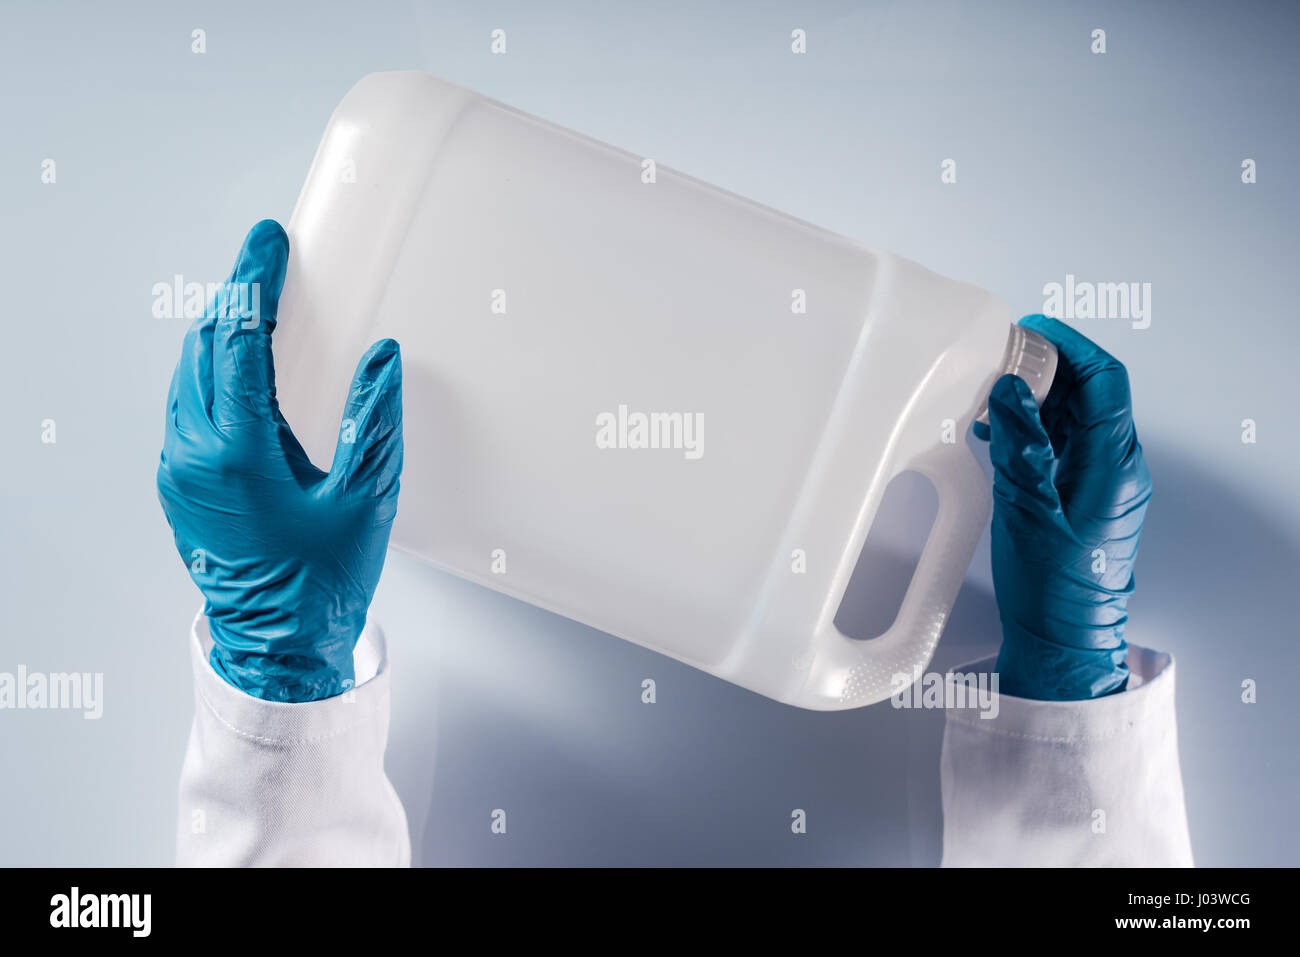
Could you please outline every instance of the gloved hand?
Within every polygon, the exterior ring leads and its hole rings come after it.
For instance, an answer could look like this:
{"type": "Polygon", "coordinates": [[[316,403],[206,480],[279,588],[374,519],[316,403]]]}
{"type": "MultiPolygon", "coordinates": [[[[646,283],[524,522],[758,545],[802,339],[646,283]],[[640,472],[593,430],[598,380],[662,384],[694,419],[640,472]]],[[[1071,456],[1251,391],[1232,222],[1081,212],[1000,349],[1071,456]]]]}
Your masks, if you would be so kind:
{"type": "Polygon", "coordinates": [[[990,456],[995,470],[992,533],[992,570],[1004,637],[997,663],[1001,692],[1038,700],[1072,700],[1092,698],[1124,690],[1128,679],[1124,634],[1127,601],[1134,588],[1133,567],[1152,485],[1132,419],[1129,383],[1124,366],[1085,337],[1056,319],[1034,314],[1020,324],[1052,341],[1059,353],[1056,377],[1040,412],[1028,385],[1016,376],[1004,375],[995,383],[989,402],[989,427],[977,427],[976,435],[990,440],[990,456]]]}
{"type": "Polygon", "coordinates": [[[276,399],[271,342],[289,251],[288,238],[278,223],[266,219],[249,231],[230,279],[206,314],[191,325],[169,390],[164,444],[157,476],[158,492],[178,549],[203,596],[213,642],[211,665],[228,683],[256,697],[278,701],[311,701],[347,691],[354,679],[352,655],[380,575],[395,514],[403,455],[400,353],[392,339],[378,341],[362,356],[349,392],[332,468],[326,473],[313,466],[280,413],[276,399]],[[232,303],[260,304],[259,316],[242,316],[232,303]],[[259,284],[257,300],[244,288],[238,283],[259,284]]]}

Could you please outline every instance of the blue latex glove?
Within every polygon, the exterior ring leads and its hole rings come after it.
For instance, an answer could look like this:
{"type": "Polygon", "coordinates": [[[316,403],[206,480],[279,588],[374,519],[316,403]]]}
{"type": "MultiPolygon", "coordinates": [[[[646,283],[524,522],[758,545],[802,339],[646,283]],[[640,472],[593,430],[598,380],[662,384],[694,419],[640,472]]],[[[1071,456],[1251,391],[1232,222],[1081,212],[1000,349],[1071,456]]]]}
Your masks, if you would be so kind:
{"type": "Polygon", "coordinates": [[[1056,377],[1040,412],[1029,388],[1020,378],[1008,374],[996,381],[989,403],[989,426],[977,430],[978,437],[990,439],[990,456],[995,470],[992,533],[992,570],[1004,637],[997,664],[1003,693],[1040,700],[1078,700],[1122,691],[1127,684],[1126,603],[1134,588],[1133,568],[1152,485],[1132,419],[1129,381],[1123,365],[1082,335],[1057,320],[1035,314],[1020,323],[1054,343],[1060,355],[1056,377]]]}
{"type": "Polygon", "coordinates": [[[230,279],[204,317],[196,320],[186,335],[168,399],[164,445],[157,477],[160,499],[178,549],[203,595],[213,641],[211,665],[228,683],[258,698],[280,701],[311,701],[347,691],[354,679],[352,655],[380,575],[396,507],[402,461],[401,361],[396,341],[379,340],[362,356],[349,392],[332,468],[327,474],[313,466],[280,413],[275,392],[271,340],[289,252],[288,238],[278,223],[268,220],[257,223],[247,235],[230,279]],[[251,294],[233,295],[238,283],[258,283],[260,316],[248,318],[229,306],[253,301],[251,294]]]}

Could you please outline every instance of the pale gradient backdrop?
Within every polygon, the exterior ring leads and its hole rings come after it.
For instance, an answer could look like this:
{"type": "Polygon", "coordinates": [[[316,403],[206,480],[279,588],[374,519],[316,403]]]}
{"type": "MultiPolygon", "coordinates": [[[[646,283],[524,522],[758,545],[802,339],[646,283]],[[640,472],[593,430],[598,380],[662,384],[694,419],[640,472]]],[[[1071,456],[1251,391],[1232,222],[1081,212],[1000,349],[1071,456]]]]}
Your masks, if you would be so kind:
{"type": "MultiPolygon", "coordinates": [[[[1080,279],[1153,283],[1151,328],[1093,319],[1077,325],[1129,365],[1139,428],[1157,485],[1138,566],[1130,639],[1176,653],[1181,749],[1194,848],[1200,864],[1297,864],[1296,603],[1300,518],[1296,489],[1298,186],[1296,7],[1271,3],[933,3],[265,2],[6,3],[0,6],[0,276],[8,301],[0,350],[0,671],[104,671],[105,714],[0,711],[0,864],[160,864],[172,858],[176,781],[192,708],[185,635],[199,599],[176,554],[153,490],[164,398],[185,323],[151,317],[151,286],[174,276],[222,280],[248,226],[264,216],[287,220],[329,112],[357,78],[376,69],[420,68],[994,292],[1026,313],[1040,309],[1044,282],[1080,279]],[[508,55],[489,54],[491,29],[507,30],[508,55]],[[940,161],[957,159],[958,184],[939,183],[940,161]],[[789,53],[793,28],[808,31],[808,55],[789,53]],[[57,420],[57,445],[40,444],[42,419],[57,420]],[[1106,29],[1108,53],[1090,54],[1090,32],[1106,29]],[[207,30],[207,54],[189,52],[193,28],[207,30]],[[1241,704],[1242,680],[1258,681],[1258,704],[1241,704]],[[1258,184],[1239,181],[1245,157],[1258,161],[1258,184]],[[1258,443],[1242,445],[1240,422],[1257,420],[1258,443]],[[57,184],[40,182],[44,158],[57,161],[57,184]]],[[[879,706],[838,715],[800,712],[543,612],[393,556],[374,605],[390,636],[395,702],[388,768],[409,812],[417,864],[734,863],[935,864],[940,852],[937,752],[943,716],[879,706]],[[508,809],[509,836],[489,834],[489,813],[508,809]],[[808,811],[808,835],[789,833],[793,807],[808,811]],[[642,678],[658,681],[658,704],[640,704],[642,678]]],[[[986,541],[973,565],[936,663],[951,666],[997,646],[986,541]]],[[[862,589],[852,589],[843,618],[871,617],[862,589]]]]}

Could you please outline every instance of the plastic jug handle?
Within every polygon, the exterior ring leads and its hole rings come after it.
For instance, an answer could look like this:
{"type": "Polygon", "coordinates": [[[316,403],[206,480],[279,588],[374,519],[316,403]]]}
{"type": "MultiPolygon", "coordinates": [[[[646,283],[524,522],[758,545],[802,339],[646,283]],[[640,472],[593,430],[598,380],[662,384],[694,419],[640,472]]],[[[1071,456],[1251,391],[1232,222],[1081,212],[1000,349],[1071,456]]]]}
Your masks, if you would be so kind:
{"type": "Polygon", "coordinates": [[[991,510],[990,483],[971,449],[963,441],[933,448],[905,467],[929,477],[938,492],[938,512],[897,615],[889,629],[879,637],[866,641],[850,639],[835,626],[832,613],[813,640],[813,665],[798,705],[821,710],[836,710],[862,706],[884,700],[911,684],[931,659],[991,510]]]}

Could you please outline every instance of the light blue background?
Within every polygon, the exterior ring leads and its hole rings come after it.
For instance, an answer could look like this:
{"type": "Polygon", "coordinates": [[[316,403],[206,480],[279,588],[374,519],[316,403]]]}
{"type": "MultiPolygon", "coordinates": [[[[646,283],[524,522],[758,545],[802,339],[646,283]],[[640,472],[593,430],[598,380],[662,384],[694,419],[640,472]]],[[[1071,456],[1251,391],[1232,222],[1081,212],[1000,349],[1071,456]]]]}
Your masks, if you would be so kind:
{"type": "MultiPolygon", "coordinates": [[[[1156,481],[1131,605],[1130,639],[1176,653],[1181,751],[1194,848],[1199,864],[1296,864],[1300,842],[1292,817],[1296,786],[1296,581],[1300,548],[1296,434],[1297,74],[1295,6],[1269,3],[298,3],[5,3],[0,6],[0,272],[7,301],[0,358],[0,530],[0,670],[104,671],[105,717],[93,723],[72,712],[0,712],[0,864],[161,864],[172,858],[176,779],[192,709],[185,635],[199,599],[175,553],[153,489],[165,393],[185,323],[151,317],[152,284],[172,278],[223,280],[247,226],[265,216],[287,220],[329,112],[355,80],[376,69],[419,68],[992,291],[1026,313],[1040,309],[1043,283],[1065,279],[1152,282],[1153,324],[1141,332],[1112,319],[1077,324],[1130,366],[1138,424],[1156,481]],[[808,30],[808,55],[789,53],[792,28],[808,30]],[[489,32],[507,30],[509,54],[489,54],[489,32]],[[940,185],[939,163],[957,159],[958,184],[940,185]],[[1258,161],[1259,183],[1239,182],[1244,157],[1258,161]],[[1108,53],[1088,52],[1093,28],[1107,30],[1108,53]],[[39,442],[43,418],[57,420],[57,445],[39,442]],[[194,27],[207,29],[207,54],[189,52],[194,27]],[[40,183],[42,159],[57,160],[57,184],[40,183]],[[1259,703],[1240,703],[1245,678],[1259,682],[1259,703]],[[1257,420],[1258,444],[1241,443],[1240,422],[1257,420]]],[[[943,716],[879,706],[842,714],[800,713],[596,632],[392,556],[374,607],[390,636],[395,702],[388,768],[409,812],[417,863],[937,863],[940,845],[937,754],[943,716]],[[491,836],[488,813],[508,809],[509,836],[491,836]],[[809,834],[790,835],[792,807],[808,811],[809,834]],[[640,704],[642,678],[657,679],[659,704],[640,704]]],[[[995,649],[998,635],[984,542],[935,661],[942,668],[995,649]]]]}

